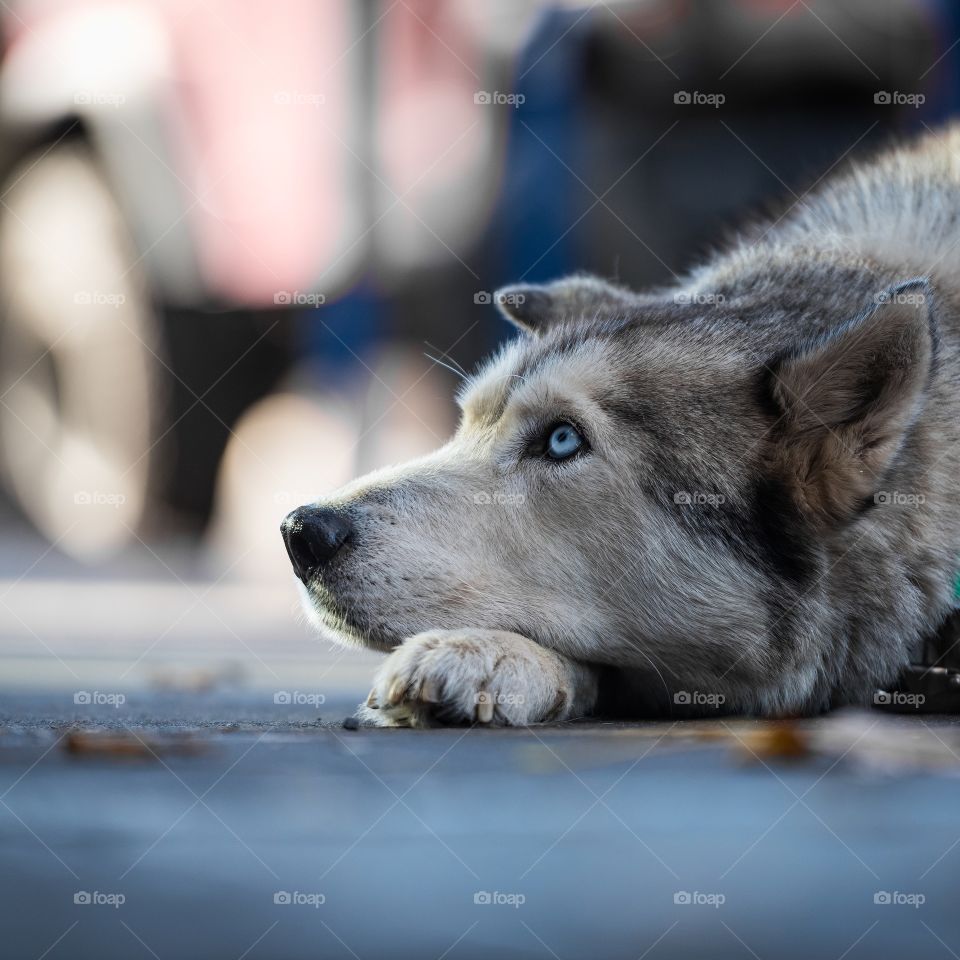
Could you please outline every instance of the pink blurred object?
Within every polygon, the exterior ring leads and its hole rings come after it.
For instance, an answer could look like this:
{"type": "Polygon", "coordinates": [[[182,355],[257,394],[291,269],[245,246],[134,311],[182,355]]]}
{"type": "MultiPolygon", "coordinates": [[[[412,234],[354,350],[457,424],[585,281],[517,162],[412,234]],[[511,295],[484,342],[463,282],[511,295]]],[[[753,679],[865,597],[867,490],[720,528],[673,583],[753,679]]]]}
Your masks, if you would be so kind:
{"type": "Polygon", "coordinates": [[[37,131],[70,117],[81,117],[136,238],[155,292],[187,305],[206,298],[246,306],[298,303],[297,293],[320,293],[329,300],[349,287],[376,244],[380,265],[409,266],[465,255],[489,214],[497,173],[495,128],[506,121],[503,111],[476,106],[492,78],[483,44],[491,14],[487,7],[468,8],[463,0],[423,0],[367,6],[344,0],[286,0],[280,5],[268,0],[13,0],[0,6],[5,38],[3,120],[30,123],[37,131]]]}
{"type": "Polygon", "coordinates": [[[348,84],[356,29],[349,0],[285,0],[281,8],[267,0],[204,0],[203,4],[178,0],[54,0],[44,3],[4,4],[4,117],[40,126],[79,115],[104,157],[135,224],[145,225],[145,256],[185,220],[205,295],[244,305],[275,304],[278,291],[309,291],[357,239],[359,216],[348,125],[356,118],[355,85],[348,84]],[[170,181],[161,194],[158,177],[170,181]],[[173,197],[183,206],[169,209],[173,197]]]}
{"type": "Polygon", "coordinates": [[[347,220],[345,128],[350,94],[341,65],[350,41],[348,0],[326,0],[322,5],[305,0],[285,0],[282,10],[269,0],[205,0],[203,4],[157,0],[170,25],[178,83],[171,91],[170,112],[181,119],[183,165],[195,205],[191,211],[204,271],[213,290],[230,299],[271,305],[278,291],[309,290],[338,252],[347,220]]]}

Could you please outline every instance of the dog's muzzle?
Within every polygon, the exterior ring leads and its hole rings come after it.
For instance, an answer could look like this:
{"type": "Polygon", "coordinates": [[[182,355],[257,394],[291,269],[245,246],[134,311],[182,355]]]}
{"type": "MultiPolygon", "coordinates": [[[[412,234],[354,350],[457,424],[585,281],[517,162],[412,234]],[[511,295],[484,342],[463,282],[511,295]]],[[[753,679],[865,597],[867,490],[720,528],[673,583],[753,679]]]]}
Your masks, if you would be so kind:
{"type": "Polygon", "coordinates": [[[285,517],[281,525],[281,533],[295,573],[304,584],[324,568],[353,534],[353,527],[348,517],[343,513],[330,508],[307,506],[296,509],[285,517]]]}

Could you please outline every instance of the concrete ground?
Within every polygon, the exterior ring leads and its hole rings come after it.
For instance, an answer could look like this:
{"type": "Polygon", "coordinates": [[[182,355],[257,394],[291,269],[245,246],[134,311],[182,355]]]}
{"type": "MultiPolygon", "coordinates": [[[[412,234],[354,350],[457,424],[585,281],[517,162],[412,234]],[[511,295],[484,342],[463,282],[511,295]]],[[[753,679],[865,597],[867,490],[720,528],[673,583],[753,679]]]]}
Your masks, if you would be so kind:
{"type": "Polygon", "coordinates": [[[61,697],[22,691],[4,697],[0,742],[0,898],[5,956],[20,958],[222,958],[411,957],[665,957],[764,958],[946,956],[960,952],[960,917],[955,909],[960,851],[958,729],[949,721],[840,716],[789,729],[732,721],[703,724],[568,725],[526,730],[350,731],[340,725],[352,700],[293,707],[235,694],[136,694],[120,707],[64,704],[61,697]]]}
{"type": "Polygon", "coordinates": [[[47,572],[0,584],[0,955],[18,960],[169,958],[173,960],[294,960],[298,958],[635,958],[685,957],[841,960],[960,956],[960,728],[949,718],[840,714],[793,726],[729,720],[704,723],[574,724],[513,731],[343,729],[342,722],[366,692],[377,658],[319,647],[295,621],[290,590],[237,588],[195,579],[167,580],[140,570],[106,583],[47,572]]]}

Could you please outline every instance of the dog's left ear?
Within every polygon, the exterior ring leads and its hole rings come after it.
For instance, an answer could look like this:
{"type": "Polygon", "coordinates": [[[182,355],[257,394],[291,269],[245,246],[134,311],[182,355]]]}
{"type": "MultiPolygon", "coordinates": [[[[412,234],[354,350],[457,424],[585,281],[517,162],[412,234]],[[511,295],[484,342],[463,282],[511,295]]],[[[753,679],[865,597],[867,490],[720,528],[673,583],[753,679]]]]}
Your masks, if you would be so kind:
{"type": "Polygon", "coordinates": [[[494,296],[494,300],[503,316],[517,327],[529,333],[536,334],[559,322],[592,319],[605,315],[610,316],[625,312],[627,308],[635,305],[638,299],[637,295],[597,277],[585,275],[575,275],[545,284],[512,285],[498,290],[494,296]]]}
{"type": "Polygon", "coordinates": [[[768,388],[780,413],[778,457],[802,504],[821,522],[838,523],[854,515],[874,493],[888,466],[894,459],[923,406],[936,359],[938,331],[929,281],[915,278],[878,295],[872,305],[850,322],[772,365],[768,388]]]}

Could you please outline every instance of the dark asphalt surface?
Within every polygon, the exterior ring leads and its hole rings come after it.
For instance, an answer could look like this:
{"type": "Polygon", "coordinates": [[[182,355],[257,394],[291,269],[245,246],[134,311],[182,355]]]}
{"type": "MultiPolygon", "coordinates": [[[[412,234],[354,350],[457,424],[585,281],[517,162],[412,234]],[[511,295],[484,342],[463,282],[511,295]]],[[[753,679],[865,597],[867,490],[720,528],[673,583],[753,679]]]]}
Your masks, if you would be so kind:
{"type": "Polygon", "coordinates": [[[954,724],[927,719],[903,721],[908,755],[934,747],[947,762],[925,768],[864,766],[855,746],[790,762],[771,756],[750,763],[722,725],[657,724],[559,726],[526,731],[341,729],[357,699],[300,705],[273,704],[270,694],[133,694],[122,707],[75,705],[66,693],[19,693],[0,696],[0,955],[18,960],[157,957],[181,960],[331,958],[583,957],[839,958],[947,957],[960,952],[960,768],[954,724]],[[75,729],[112,731],[120,743],[146,742],[141,756],[66,750],[75,729]]]}

